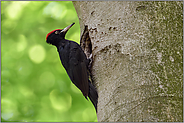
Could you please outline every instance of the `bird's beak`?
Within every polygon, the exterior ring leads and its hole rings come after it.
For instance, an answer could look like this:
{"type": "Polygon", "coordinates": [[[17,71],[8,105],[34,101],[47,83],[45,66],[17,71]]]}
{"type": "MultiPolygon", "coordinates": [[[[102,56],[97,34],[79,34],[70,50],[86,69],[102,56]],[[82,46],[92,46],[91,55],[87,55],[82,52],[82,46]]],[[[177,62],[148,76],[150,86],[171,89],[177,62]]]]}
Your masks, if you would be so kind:
{"type": "Polygon", "coordinates": [[[76,23],[72,23],[72,24],[64,28],[60,33],[65,33],[66,35],[66,32],[76,23]]]}

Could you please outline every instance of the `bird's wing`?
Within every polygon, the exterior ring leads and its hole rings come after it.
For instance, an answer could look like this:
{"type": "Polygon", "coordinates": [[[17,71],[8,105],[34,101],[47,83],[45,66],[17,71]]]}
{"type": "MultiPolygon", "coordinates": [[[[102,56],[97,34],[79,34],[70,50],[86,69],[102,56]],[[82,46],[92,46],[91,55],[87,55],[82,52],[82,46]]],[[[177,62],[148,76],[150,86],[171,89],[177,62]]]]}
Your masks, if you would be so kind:
{"type": "Polygon", "coordinates": [[[70,44],[71,49],[70,50],[69,61],[70,67],[69,69],[70,73],[69,73],[71,80],[82,92],[85,97],[87,97],[89,92],[88,78],[87,71],[86,63],[85,59],[86,61],[86,56],[83,55],[85,55],[84,52],[81,52],[81,48],[79,48],[80,46],[72,42],[71,46],[70,44]]]}

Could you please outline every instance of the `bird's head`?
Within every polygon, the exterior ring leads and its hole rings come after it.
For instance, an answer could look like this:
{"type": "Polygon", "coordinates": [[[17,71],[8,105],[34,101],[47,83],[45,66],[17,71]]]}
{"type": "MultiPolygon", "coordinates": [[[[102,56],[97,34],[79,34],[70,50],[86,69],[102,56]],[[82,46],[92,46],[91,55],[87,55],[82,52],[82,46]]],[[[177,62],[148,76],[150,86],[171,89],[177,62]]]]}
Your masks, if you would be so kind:
{"type": "Polygon", "coordinates": [[[56,29],[48,33],[46,37],[46,42],[53,45],[57,45],[62,39],[65,39],[65,36],[67,32],[75,23],[72,23],[72,24],[63,29],[56,29]]]}

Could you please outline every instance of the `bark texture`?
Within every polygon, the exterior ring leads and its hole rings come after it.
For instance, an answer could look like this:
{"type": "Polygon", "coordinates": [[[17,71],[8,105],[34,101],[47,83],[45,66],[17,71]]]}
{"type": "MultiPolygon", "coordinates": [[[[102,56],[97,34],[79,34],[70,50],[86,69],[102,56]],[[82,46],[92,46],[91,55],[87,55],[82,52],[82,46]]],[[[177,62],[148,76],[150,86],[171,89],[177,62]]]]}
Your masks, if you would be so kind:
{"type": "Polygon", "coordinates": [[[78,15],[82,33],[85,25],[88,25],[90,38],[92,43],[93,63],[92,70],[93,78],[97,88],[99,96],[97,117],[99,122],[135,122],[143,121],[146,122],[156,122],[160,121],[165,122],[183,121],[183,42],[183,1],[177,1],[154,2],[152,1],[148,2],[140,1],[142,2],[110,1],[99,2],[85,1],[77,1],[73,3],[76,9],[78,15]]]}

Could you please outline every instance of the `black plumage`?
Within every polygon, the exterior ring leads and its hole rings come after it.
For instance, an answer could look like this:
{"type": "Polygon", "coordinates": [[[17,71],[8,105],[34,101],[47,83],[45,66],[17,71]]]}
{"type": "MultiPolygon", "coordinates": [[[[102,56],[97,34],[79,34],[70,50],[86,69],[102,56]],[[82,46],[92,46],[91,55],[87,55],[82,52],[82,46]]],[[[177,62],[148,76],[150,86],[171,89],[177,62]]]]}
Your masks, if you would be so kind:
{"type": "Polygon", "coordinates": [[[59,54],[61,62],[65,69],[71,80],[81,91],[86,99],[89,97],[93,104],[97,112],[97,110],[98,95],[95,88],[92,84],[89,79],[88,70],[89,58],[88,60],[84,52],[78,43],[74,42],[75,41],[66,40],[65,37],[66,32],[74,25],[74,23],[63,29],[58,29],[54,30],[47,34],[46,41],[48,43],[53,45],[57,47],[57,50],[59,54]]]}

